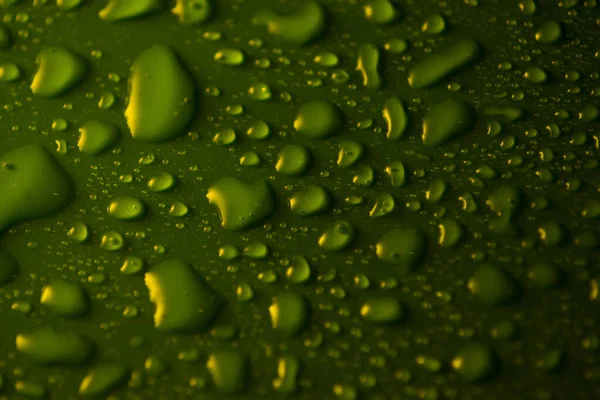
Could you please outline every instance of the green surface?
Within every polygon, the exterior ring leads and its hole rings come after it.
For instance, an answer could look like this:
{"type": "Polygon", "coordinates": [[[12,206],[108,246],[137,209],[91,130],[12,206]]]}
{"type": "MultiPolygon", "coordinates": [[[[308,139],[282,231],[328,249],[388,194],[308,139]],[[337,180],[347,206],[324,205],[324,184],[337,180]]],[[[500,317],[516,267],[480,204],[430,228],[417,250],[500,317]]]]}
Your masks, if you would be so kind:
{"type": "Polygon", "coordinates": [[[0,0],[0,125],[0,315],[0,399],[270,399],[445,399],[588,400],[600,397],[600,330],[600,238],[600,9],[595,0],[309,0],[110,0],[0,0]]]}

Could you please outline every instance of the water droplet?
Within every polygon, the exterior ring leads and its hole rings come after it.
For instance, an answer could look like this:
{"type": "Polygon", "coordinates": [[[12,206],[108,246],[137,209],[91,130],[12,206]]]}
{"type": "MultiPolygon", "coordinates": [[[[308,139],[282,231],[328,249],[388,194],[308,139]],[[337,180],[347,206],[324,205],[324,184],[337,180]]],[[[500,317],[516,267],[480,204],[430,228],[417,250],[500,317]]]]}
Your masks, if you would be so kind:
{"type": "Polygon", "coordinates": [[[51,365],[60,365],[77,366],[82,364],[89,360],[94,352],[94,346],[89,340],[77,333],[70,331],[60,331],[45,326],[30,333],[22,333],[17,335],[16,340],[16,347],[19,352],[25,355],[37,363],[51,365]]]}
{"type": "Polygon", "coordinates": [[[236,141],[237,135],[235,130],[231,128],[226,128],[214,135],[212,142],[217,145],[224,146],[228,146],[232,144],[236,141]]]}
{"type": "Polygon", "coordinates": [[[323,7],[318,1],[312,0],[308,0],[292,8],[291,12],[284,14],[278,14],[270,10],[266,10],[258,13],[252,20],[253,24],[260,26],[266,26],[268,33],[277,39],[295,46],[302,46],[315,39],[323,32],[326,26],[326,16],[323,7]]]}
{"type": "Polygon", "coordinates": [[[171,204],[171,206],[169,210],[169,215],[173,217],[181,218],[186,216],[187,215],[189,211],[189,207],[187,205],[180,201],[176,201],[171,204]]]}
{"type": "Polygon", "coordinates": [[[409,121],[409,117],[405,109],[404,103],[397,97],[390,97],[385,101],[383,111],[383,116],[387,124],[387,130],[386,137],[390,140],[397,140],[401,138],[406,130],[409,121]]]}
{"type": "Polygon", "coordinates": [[[288,145],[283,147],[278,156],[276,167],[276,171],[281,174],[291,176],[300,176],[304,174],[308,168],[311,160],[311,155],[309,149],[302,145],[296,144],[288,145]]]}
{"type": "Polygon", "coordinates": [[[362,157],[363,153],[363,147],[361,143],[354,141],[348,140],[344,140],[340,142],[340,149],[338,155],[337,163],[339,167],[345,168],[349,167],[353,165],[362,157]]]}
{"type": "Polygon", "coordinates": [[[133,255],[129,255],[125,258],[120,270],[120,272],[125,275],[134,275],[138,274],[142,272],[144,268],[144,263],[143,259],[137,256],[133,255]]]}
{"type": "Polygon", "coordinates": [[[154,303],[156,307],[154,314],[154,326],[158,329],[173,332],[196,332],[206,329],[211,320],[220,308],[217,296],[184,261],[177,259],[162,262],[145,274],[145,283],[149,292],[150,301],[154,303]]]}
{"type": "Polygon", "coordinates": [[[438,226],[439,232],[439,237],[438,242],[441,247],[448,248],[455,247],[462,238],[463,234],[463,229],[461,225],[457,220],[451,219],[445,219],[440,222],[438,226]]]}
{"type": "Polygon", "coordinates": [[[338,251],[342,250],[349,245],[354,236],[355,231],[354,227],[349,221],[340,220],[333,223],[323,231],[318,240],[318,243],[321,248],[327,251],[338,251]]]}
{"type": "Polygon", "coordinates": [[[191,78],[181,65],[174,52],[167,47],[160,45],[155,45],[139,54],[131,67],[129,100],[125,114],[130,131],[134,138],[153,142],[160,142],[173,139],[181,134],[191,119],[195,108],[194,84],[191,78]]]}
{"type": "Polygon", "coordinates": [[[128,373],[128,368],[120,364],[114,363],[103,363],[105,364],[98,365],[91,369],[83,379],[79,387],[79,394],[85,397],[95,397],[106,394],[113,389],[126,381],[128,373]]]}
{"type": "Polygon", "coordinates": [[[173,188],[176,182],[174,177],[171,173],[167,172],[159,172],[150,178],[147,185],[148,189],[154,192],[163,192],[173,188]]]}
{"type": "Polygon", "coordinates": [[[97,155],[108,149],[112,145],[116,142],[119,137],[119,130],[114,124],[93,120],[83,124],[79,130],[80,138],[79,136],[78,147],[81,152],[88,154],[97,155]]]}
{"type": "Polygon", "coordinates": [[[366,321],[379,324],[388,324],[396,322],[402,319],[404,315],[404,307],[398,300],[392,297],[378,297],[380,298],[375,298],[368,301],[363,304],[360,310],[361,317],[366,321]]]}
{"type": "Polygon", "coordinates": [[[334,53],[326,51],[322,51],[324,52],[320,52],[317,56],[316,55],[313,61],[317,64],[318,64],[324,67],[334,67],[338,65],[339,60],[338,56],[334,53]]]}
{"type": "Polygon", "coordinates": [[[329,207],[330,201],[328,192],[322,187],[318,185],[308,185],[293,194],[289,199],[289,203],[291,211],[296,214],[302,216],[308,216],[316,214],[325,210],[329,207]]]}
{"type": "Polygon", "coordinates": [[[530,267],[527,273],[527,276],[529,279],[536,287],[544,289],[549,289],[557,287],[561,283],[563,275],[561,270],[554,265],[547,262],[538,262],[530,267]]]}
{"type": "Polygon", "coordinates": [[[100,247],[107,251],[117,251],[123,248],[125,243],[124,239],[118,232],[114,231],[106,231],[101,237],[101,242],[100,247]]]}
{"type": "Polygon", "coordinates": [[[62,280],[54,280],[43,288],[40,302],[54,313],[65,318],[78,318],[87,314],[89,308],[87,295],[83,288],[78,284],[62,280]]]}
{"type": "Polygon", "coordinates": [[[395,206],[395,200],[389,193],[384,193],[376,197],[375,203],[373,207],[370,212],[370,217],[381,217],[390,214],[394,210],[395,206]]]}
{"type": "Polygon", "coordinates": [[[267,84],[263,83],[254,83],[249,87],[248,91],[248,95],[252,100],[259,101],[265,101],[271,99],[271,89],[267,84]]]}
{"type": "Polygon", "coordinates": [[[356,70],[360,71],[363,77],[363,84],[366,88],[373,89],[379,88],[382,84],[382,80],[379,71],[380,52],[376,45],[369,44],[364,44],[358,48],[358,57],[356,70]]]}
{"type": "Polygon", "coordinates": [[[341,128],[342,124],[342,120],[339,109],[334,104],[327,101],[319,100],[314,100],[301,105],[294,121],[294,127],[298,133],[302,134],[312,139],[322,139],[338,132],[341,128]]]}
{"type": "Polygon", "coordinates": [[[488,305],[498,305],[506,303],[514,299],[517,293],[517,287],[512,277],[507,274],[503,269],[489,265],[484,265],[477,269],[468,282],[467,287],[472,294],[488,305]]]}
{"type": "Polygon", "coordinates": [[[139,17],[150,13],[160,9],[161,5],[160,0],[139,0],[135,1],[123,0],[109,0],[107,4],[99,13],[100,18],[105,21],[117,21],[139,17]]]}
{"type": "Polygon", "coordinates": [[[473,110],[469,104],[462,100],[454,99],[448,99],[431,107],[426,114],[423,120],[423,131],[422,136],[423,144],[429,147],[437,147],[451,140],[471,128],[474,122],[473,110]]]}
{"type": "Polygon", "coordinates": [[[277,376],[273,381],[273,387],[275,391],[288,394],[293,393],[298,385],[297,381],[300,370],[300,361],[297,357],[287,354],[278,359],[277,366],[277,376]]]}
{"type": "Polygon", "coordinates": [[[119,220],[133,220],[141,218],[146,213],[146,204],[139,199],[131,196],[119,196],[111,201],[108,207],[108,214],[112,217],[119,220]]]}
{"type": "Polygon", "coordinates": [[[462,348],[453,359],[451,363],[452,367],[462,378],[465,382],[477,382],[489,376],[495,370],[495,356],[492,350],[486,345],[478,343],[471,343],[462,348]]]}
{"type": "Polygon", "coordinates": [[[237,178],[231,177],[225,177],[218,180],[209,188],[207,196],[208,201],[218,208],[222,227],[228,230],[239,230],[247,228],[254,224],[259,222],[271,215],[274,207],[274,202],[272,189],[266,181],[243,181],[237,178]]]}
{"type": "Polygon", "coordinates": [[[63,47],[51,47],[41,50],[38,54],[36,60],[38,67],[30,87],[34,94],[43,97],[54,97],[65,92],[73,87],[82,80],[85,74],[86,68],[84,61],[79,55],[63,47]]]}
{"type": "Polygon", "coordinates": [[[238,249],[235,246],[226,244],[220,247],[218,253],[219,258],[224,260],[226,261],[230,261],[235,259],[239,257],[240,253],[238,249]]]}
{"type": "Polygon", "coordinates": [[[89,236],[89,232],[88,228],[84,223],[80,222],[75,222],[69,229],[67,233],[68,237],[75,242],[79,243],[83,243],[87,240],[89,236]]]}
{"type": "Polygon", "coordinates": [[[287,336],[293,336],[301,332],[308,322],[308,305],[305,299],[299,294],[291,292],[285,292],[279,294],[273,298],[273,302],[269,308],[269,312],[273,329],[287,336]]]}
{"type": "Polygon", "coordinates": [[[404,163],[398,160],[394,160],[387,164],[385,171],[389,178],[393,187],[401,187],[405,185],[406,181],[406,173],[404,163]]]}
{"type": "Polygon", "coordinates": [[[13,82],[19,79],[21,75],[21,71],[19,67],[15,64],[11,62],[4,62],[0,64],[0,81],[5,82],[13,82]]]}
{"type": "Polygon", "coordinates": [[[473,62],[478,58],[480,51],[480,47],[478,43],[472,40],[462,40],[454,43],[441,52],[429,55],[421,61],[414,65],[410,71],[408,81],[411,87],[416,88],[426,88],[440,81],[451,74],[473,62]]]}
{"type": "Polygon", "coordinates": [[[545,44],[551,44],[556,42],[561,39],[562,35],[562,27],[560,23],[553,20],[549,20],[541,24],[536,31],[535,35],[535,39],[539,42],[545,44]]]}
{"type": "Polygon", "coordinates": [[[178,17],[180,23],[184,25],[191,25],[203,23],[211,17],[212,13],[212,9],[211,0],[176,0],[175,7],[171,9],[171,12],[178,17]]]}
{"type": "Polygon", "coordinates": [[[12,150],[0,158],[0,165],[5,167],[0,169],[0,232],[8,226],[21,221],[50,215],[69,204],[73,193],[73,187],[70,178],[48,150],[39,145],[28,145],[12,150]]]}
{"type": "Polygon", "coordinates": [[[207,361],[206,366],[216,388],[222,393],[231,394],[242,391],[245,386],[248,366],[246,357],[238,350],[230,349],[216,351],[210,354],[207,361]]]}
{"type": "Polygon", "coordinates": [[[303,256],[297,255],[292,257],[290,264],[286,271],[286,278],[291,282],[297,284],[304,283],[310,278],[311,274],[311,268],[309,262],[303,256]]]}
{"type": "Polygon", "coordinates": [[[370,21],[379,24],[387,24],[391,22],[398,17],[399,14],[393,4],[390,0],[369,0],[363,7],[365,18],[370,21]]]}
{"type": "Polygon", "coordinates": [[[100,96],[100,99],[98,103],[98,108],[103,110],[107,110],[109,109],[115,104],[116,98],[114,94],[110,92],[102,92],[100,96]]]}
{"type": "Polygon", "coordinates": [[[382,261],[395,264],[400,268],[403,273],[412,271],[422,260],[424,256],[427,242],[426,236],[422,231],[412,228],[397,228],[383,235],[378,241],[376,245],[376,253],[378,258],[382,261]]]}
{"type": "Polygon", "coordinates": [[[261,120],[256,120],[251,124],[246,133],[250,139],[259,140],[263,140],[269,137],[271,132],[269,125],[265,122],[261,120]]]}
{"type": "Polygon", "coordinates": [[[265,258],[269,252],[268,246],[262,242],[254,241],[249,243],[244,247],[243,251],[243,255],[250,258],[261,259],[265,258]]]}
{"type": "Polygon", "coordinates": [[[428,16],[425,20],[421,28],[421,31],[428,34],[436,35],[441,33],[446,30],[446,22],[442,15],[438,14],[439,13],[435,13],[428,16]]]}

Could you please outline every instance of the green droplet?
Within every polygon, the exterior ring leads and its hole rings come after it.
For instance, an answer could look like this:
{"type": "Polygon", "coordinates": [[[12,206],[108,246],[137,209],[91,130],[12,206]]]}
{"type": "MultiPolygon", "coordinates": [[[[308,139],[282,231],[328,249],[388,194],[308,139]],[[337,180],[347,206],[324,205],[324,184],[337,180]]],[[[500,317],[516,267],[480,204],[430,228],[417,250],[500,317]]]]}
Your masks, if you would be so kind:
{"type": "Polygon", "coordinates": [[[563,241],[564,235],[564,230],[560,224],[556,221],[548,221],[543,223],[538,227],[538,231],[540,238],[541,242],[550,247],[559,245],[563,241]]]}
{"type": "Polygon", "coordinates": [[[369,0],[363,7],[365,18],[370,21],[379,24],[387,24],[393,21],[398,15],[398,13],[392,2],[389,0],[369,0]]]}
{"type": "Polygon", "coordinates": [[[75,242],[79,243],[83,243],[87,240],[89,236],[89,232],[88,228],[84,223],[80,222],[75,222],[69,229],[67,233],[68,237],[75,242]]]}
{"type": "Polygon", "coordinates": [[[441,247],[448,248],[455,247],[461,239],[463,235],[463,229],[461,225],[457,220],[451,219],[444,219],[438,224],[439,234],[438,242],[441,247]]]}
{"type": "Polygon", "coordinates": [[[239,250],[234,246],[232,245],[227,244],[220,247],[218,253],[219,258],[220,258],[226,261],[230,261],[236,259],[240,254],[239,250]]]}
{"type": "Polygon", "coordinates": [[[73,190],[71,179],[54,158],[50,152],[40,145],[29,145],[12,150],[0,158],[0,232],[8,226],[21,221],[48,216],[63,208],[71,201],[73,190]]]}
{"type": "Polygon", "coordinates": [[[151,355],[146,358],[144,364],[144,368],[147,374],[150,376],[156,377],[162,375],[167,369],[167,365],[163,359],[156,355],[151,355]]]}
{"type": "Polygon", "coordinates": [[[238,350],[229,349],[216,351],[210,354],[207,361],[206,366],[215,386],[221,393],[232,394],[243,390],[246,383],[248,365],[246,357],[238,350]]]}
{"type": "Polygon", "coordinates": [[[342,123],[342,118],[339,109],[334,104],[327,101],[319,100],[314,100],[301,105],[294,121],[294,127],[298,133],[302,134],[312,139],[322,139],[336,133],[341,129],[342,123]]]}
{"type": "Polygon", "coordinates": [[[43,399],[47,397],[48,393],[47,389],[43,385],[33,381],[27,380],[16,380],[14,388],[16,393],[20,396],[30,399],[43,399]]]}
{"type": "Polygon", "coordinates": [[[141,218],[146,213],[146,204],[141,200],[135,197],[129,196],[121,196],[112,200],[108,207],[108,214],[112,217],[119,220],[133,220],[141,218]]]}
{"type": "Polygon", "coordinates": [[[89,340],[77,333],[69,331],[60,331],[48,327],[44,327],[30,333],[18,334],[16,338],[16,347],[19,352],[25,355],[37,363],[49,365],[57,365],[78,366],[88,361],[95,351],[93,345],[89,340]]]}
{"type": "Polygon", "coordinates": [[[41,50],[38,54],[36,60],[38,67],[30,87],[34,94],[43,97],[54,97],[65,92],[73,87],[83,79],[86,71],[86,67],[82,58],[74,52],[62,47],[51,47],[41,50]]]}
{"type": "Polygon", "coordinates": [[[181,65],[175,54],[170,48],[160,45],[155,45],[144,51],[135,59],[131,68],[129,100],[125,114],[130,131],[134,138],[153,142],[160,142],[173,139],[180,135],[191,119],[195,108],[194,84],[191,78],[181,65]]]}
{"type": "Polygon", "coordinates": [[[110,92],[102,92],[100,96],[100,99],[98,103],[98,108],[99,108],[103,110],[107,110],[111,108],[114,104],[116,100],[116,98],[114,94],[110,92]]]}
{"type": "Polygon", "coordinates": [[[101,237],[101,242],[100,247],[107,251],[117,251],[123,248],[125,242],[123,237],[118,232],[114,231],[108,231],[103,233],[101,237]]]}
{"type": "Polygon", "coordinates": [[[278,156],[276,167],[276,171],[281,174],[291,176],[300,176],[304,174],[308,168],[311,160],[311,155],[309,149],[302,145],[296,144],[293,144],[283,147],[278,156]]]}
{"type": "Polygon", "coordinates": [[[186,216],[187,215],[189,211],[189,207],[187,205],[180,201],[176,201],[171,204],[171,206],[169,210],[169,215],[173,217],[181,218],[186,216]]]}
{"type": "Polygon", "coordinates": [[[334,67],[338,65],[339,61],[339,60],[338,56],[334,53],[327,51],[322,51],[324,52],[320,52],[317,56],[316,55],[313,61],[318,64],[324,67],[334,67]]]}
{"type": "Polygon", "coordinates": [[[357,185],[362,186],[369,186],[373,184],[374,178],[373,168],[368,165],[363,165],[358,167],[353,177],[352,182],[357,185]]]}
{"type": "Polygon", "coordinates": [[[95,397],[106,394],[121,384],[126,380],[128,373],[128,368],[120,364],[112,363],[108,364],[107,363],[96,366],[89,371],[80,384],[79,389],[79,394],[85,397],[95,397]]]}
{"type": "Polygon", "coordinates": [[[311,274],[311,268],[309,262],[303,256],[297,255],[292,257],[292,259],[286,271],[286,278],[291,282],[297,284],[304,283],[310,278],[311,274]]]}
{"type": "Polygon", "coordinates": [[[205,330],[220,307],[218,298],[208,286],[196,274],[188,264],[181,260],[176,259],[162,262],[145,274],[145,283],[149,292],[150,301],[155,304],[154,325],[157,329],[173,332],[195,332],[205,330]]]}
{"type": "Polygon", "coordinates": [[[8,253],[4,251],[0,251],[0,286],[4,285],[14,280],[19,273],[19,263],[15,257],[8,253]]]}
{"type": "Polygon", "coordinates": [[[387,130],[386,137],[390,140],[398,140],[404,135],[409,121],[409,117],[405,109],[404,103],[397,97],[390,97],[385,101],[383,111],[383,116],[387,124],[387,130]]]}
{"type": "Polygon", "coordinates": [[[530,267],[528,271],[527,276],[529,279],[536,287],[544,289],[549,289],[557,287],[561,283],[562,277],[562,273],[560,269],[554,265],[546,262],[538,262],[530,267]]]}
{"type": "Polygon", "coordinates": [[[376,253],[378,258],[382,261],[395,264],[400,268],[403,273],[412,271],[422,260],[425,254],[427,239],[425,235],[422,231],[412,228],[397,228],[383,235],[378,241],[376,245],[376,253]]]}
{"type": "Polygon", "coordinates": [[[287,354],[278,359],[277,366],[277,376],[273,381],[273,387],[275,391],[288,394],[293,393],[298,385],[297,381],[300,370],[300,361],[297,357],[287,354]]]}
{"type": "Polygon", "coordinates": [[[445,31],[446,27],[446,22],[442,15],[436,13],[428,16],[425,20],[420,30],[425,33],[434,35],[439,34],[445,31]]]}
{"type": "Polygon", "coordinates": [[[174,15],[178,16],[180,22],[184,25],[192,25],[204,22],[210,18],[212,13],[212,9],[211,0],[176,0],[176,5],[171,11],[174,15]]]}
{"type": "Polygon", "coordinates": [[[52,129],[57,132],[63,132],[67,129],[69,125],[67,121],[62,118],[58,118],[53,121],[52,125],[52,129]]]}
{"type": "Polygon", "coordinates": [[[546,351],[537,359],[535,363],[537,367],[545,371],[551,372],[557,369],[560,365],[564,358],[564,352],[559,349],[551,349],[546,351]]]}
{"type": "Polygon", "coordinates": [[[398,54],[398,55],[402,54],[407,51],[408,45],[408,44],[406,40],[397,38],[390,38],[384,45],[385,50],[391,53],[398,54]]]}
{"type": "Polygon", "coordinates": [[[271,320],[271,324],[274,330],[288,336],[293,336],[299,334],[304,328],[308,321],[308,305],[305,299],[299,294],[292,292],[284,292],[274,297],[272,303],[269,308],[269,312],[271,320]]]}
{"type": "Polygon", "coordinates": [[[119,130],[114,124],[93,120],[83,124],[79,130],[80,138],[79,136],[78,147],[81,152],[94,155],[97,155],[106,150],[118,140],[119,136],[119,130]]]}
{"type": "Polygon", "coordinates": [[[212,142],[217,145],[224,146],[228,146],[232,144],[236,141],[237,135],[235,130],[231,128],[226,128],[214,135],[212,142]]]}
{"type": "Polygon", "coordinates": [[[512,300],[517,295],[517,287],[512,277],[508,275],[505,271],[497,267],[489,265],[484,265],[476,270],[472,277],[468,281],[467,287],[472,294],[488,305],[498,305],[506,303],[512,300]]]}
{"type": "Polygon", "coordinates": [[[416,88],[426,88],[438,82],[451,74],[473,62],[478,58],[480,51],[480,46],[476,41],[470,40],[462,40],[454,43],[441,52],[429,55],[424,59],[416,64],[410,71],[408,81],[411,87],[416,88]]]}
{"type": "Polygon", "coordinates": [[[358,52],[358,58],[356,70],[361,72],[363,79],[363,84],[366,88],[373,89],[379,88],[382,84],[382,80],[379,71],[380,52],[376,45],[366,44],[359,47],[358,52]]]}
{"type": "Polygon", "coordinates": [[[148,189],[154,192],[163,192],[173,188],[176,182],[175,177],[171,173],[165,172],[159,172],[150,178],[147,185],[148,189]]]}
{"type": "Polygon", "coordinates": [[[469,104],[462,100],[454,99],[448,99],[431,107],[423,119],[423,129],[422,138],[424,146],[435,147],[442,145],[468,130],[473,126],[474,122],[473,110],[469,104]]]}
{"type": "Polygon", "coordinates": [[[588,218],[592,219],[600,217],[600,200],[590,199],[585,202],[584,207],[581,214],[584,218],[588,218]]]}
{"type": "Polygon", "coordinates": [[[292,8],[291,12],[287,14],[278,14],[270,10],[263,11],[254,16],[252,20],[253,24],[260,26],[266,26],[268,33],[277,39],[295,46],[302,46],[315,39],[322,33],[326,26],[326,16],[323,7],[318,1],[312,0],[306,0],[299,5],[292,8]]]}
{"type": "Polygon", "coordinates": [[[395,206],[395,200],[389,193],[384,193],[376,197],[375,203],[369,214],[370,217],[381,217],[390,214],[394,210],[395,206]]]}
{"type": "Polygon", "coordinates": [[[57,0],[56,2],[58,8],[65,11],[69,11],[81,5],[83,1],[84,0],[57,0]]]}
{"type": "Polygon", "coordinates": [[[243,181],[237,178],[231,177],[226,177],[218,180],[209,188],[207,196],[208,201],[218,208],[222,227],[228,230],[239,230],[247,228],[261,221],[270,216],[273,211],[274,205],[273,193],[269,184],[265,181],[243,181]]]}
{"type": "Polygon", "coordinates": [[[134,255],[130,255],[125,258],[123,263],[120,269],[120,272],[125,275],[134,275],[138,274],[142,272],[144,268],[144,263],[143,259],[134,255]]]}
{"type": "Polygon", "coordinates": [[[246,283],[242,283],[237,286],[236,291],[236,296],[239,302],[246,302],[250,300],[254,297],[254,291],[251,286],[246,283]]]}
{"type": "Polygon", "coordinates": [[[429,186],[426,192],[426,198],[428,202],[432,203],[436,203],[440,201],[446,192],[447,188],[447,183],[443,180],[437,179],[432,181],[429,186]]]}
{"type": "Polygon", "coordinates": [[[562,35],[562,27],[560,23],[554,20],[550,20],[541,24],[536,31],[535,35],[535,39],[539,42],[545,44],[551,44],[556,42],[561,39],[562,35]]]}
{"type": "Polygon", "coordinates": [[[107,4],[99,13],[100,18],[105,21],[117,21],[126,19],[135,18],[148,14],[161,8],[161,0],[138,0],[134,1],[126,0],[109,0],[107,4]]]}
{"type": "Polygon", "coordinates": [[[56,280],[51,282],[43,288],[40,302],[54,313],[65,318],[78,318],[87,314],[89,308],[88,299],[85,291],[79,284],[70,282],[63,280],[56,280]]]}
{"type": "Polygon", "coordinates": [[[461,376],[463,380],[470,383],[479,381],[487,377],[494,371],[495,365],[495,357],[493,351],[486,345],[478,343],[471,343],[461,349],[453,359],[451,363],[453,369],[461,376]]]}
{"type": "Polygon", "coordinates": [[[240,165],[242,166],[251,167],[255,167],[260,165],[262,160],[259,154],[255,152],[251,151],[252,152],[247,152],[243,154],[240,158],[240,165]]]}
{"type": "Polygon", "coordinates": [[[15,64],[11,62],[4,62],[0,64],[0,81],[5,82],[13,82],[19,79],[21,75],[21,71],[19,67],[15,64]]]}
{"type": "Polygon", "coordinates": [[[401,187],[405,185],[406,181],[406,173],[404,163],[398,160],[394,160],[387,164],[385,171],[389,178],[393,187],[401,187]]]}
{"type": "Polygon", "coordinates": [[[353,165],[362,157],[363,153],[363,147],[361,143],[354,141],[348,140],[344,140],[340,142],[340,149],[338,155],[337,163],[339,167],[345,168],[349,167],[353,165]]]}
{"type": "Polygon", "coordinates": [[[322,187],[318,185],[308,185],[293,194],[289,199],[289,203],[291,211],[296,214],[302,216],[310,216],[321,212],[328,208],[330,201],[328,192],[322,187]]]}
{"type": "Polygon", "coordinates": [[[523,77],[530,82],[535,84],[539,84],[544,83],[547,79],[547,74],[545,70],[535,65],[531,65],[527,67],[526,66],[523,77]]]}
{"type": "Polygon", "coordinates": [[[263,83],[254,83],[249,87],[248,91],[248,95],[252,100],[259,101],[265,101],[270,99],[272,94],[270,88],[267,84],[263,83]]]}
{"type": "Polygon", "coordinates": [[[360,310],[361,317],[366,321],[379,324],[388,324],[396,322],[402,319],[404,315],[404,307],[398,300],[392,297],[378,297],[380,298],[375,298],[368,301],[363,304],[360,310]]]}
{"type": "Polygon", "coordinates": [[[535,13],[536,9],[536,5],[535,0],[521,0],[519,3],[519,8],[523,14],[527,15],[531,15],[535,13]]]}
{"type": "Polygon", "coordinates": [[[271,132],[269,125],[265,122],[261,120],[256,120],[251,124],[246,133],[250,139],[259,140],[263,140],[269,137],[271,132]]]}
{"type": "Polygon", "coordinates": [[[254,241],[247,244],[244,248],[242,253],[246,257],[258,259],[263,259],[268,255],[269,251],[268,246],[262,242],[254,241]]]}
{"type": "Polygon", "coordinates": [[[327,251],[340,251],[347,247],[354,237],[355,230],[353,225],[347,221],[340,220],[333,223],[323,231],[318,240],[318,243],[321,248],[327,251]]]}

